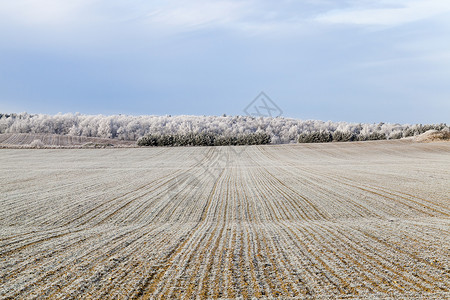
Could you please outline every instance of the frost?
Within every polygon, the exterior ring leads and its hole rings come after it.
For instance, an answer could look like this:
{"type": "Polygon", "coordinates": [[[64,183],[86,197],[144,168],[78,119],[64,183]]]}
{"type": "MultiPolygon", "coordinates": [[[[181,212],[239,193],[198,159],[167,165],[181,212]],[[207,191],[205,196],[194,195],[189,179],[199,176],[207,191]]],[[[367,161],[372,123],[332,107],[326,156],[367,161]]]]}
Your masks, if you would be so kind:
{"type": "Polygon", "coordinates": [[[52,134],[115,139],[133,141],[148,135],[187,135],[210,134],[229,137],[235,137],[258,133],[267,133],[271,138],[271,143],[278,144],[297,142],[300,137],[307,140],[322,140],[315,135],[319,134],[327,140],[338,141],[381,139],[395,139],[422,134],[430,129],[439,130],[448,128],[446,124],[430,125],[421,125],[378,123],[369,124],[312,120],[302,120],[280,117],[222,116],[191,116],[187,115],[173,116],[143,116],[113,115],[109,116],[99,115],[61,114],[53,115],[20,113],[22,114],[0,114],[0,133],[19,133],[52,134]],[[310,138],[308,134],[314,134],[310,138]]]}
{"type": "Polygon", "coordinates": [[[30,147],[33,148],[43,148],[44,146],[43,142],[39,139],[37,139],[33,140],[30,144],[30,147]]]}

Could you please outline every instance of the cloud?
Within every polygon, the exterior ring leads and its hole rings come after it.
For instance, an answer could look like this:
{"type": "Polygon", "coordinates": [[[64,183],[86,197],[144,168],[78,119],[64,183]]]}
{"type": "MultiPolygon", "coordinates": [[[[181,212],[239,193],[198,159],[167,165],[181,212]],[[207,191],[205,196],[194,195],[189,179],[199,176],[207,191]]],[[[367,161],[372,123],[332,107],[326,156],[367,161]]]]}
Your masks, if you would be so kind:
{"type": "Polygon", "coordinates": [[[275,4],[269,1],[243,0],[221,0],[215,1],[197,0],[185,1],[187,0],[151,1],[136,0],[131,3],[124,0],[73,0],[69,1],[49,0],[15,0],[0,3],[0,19],[4,24],[25,26],[34,29],[56,29],[63,30],[67,28],[88,28],[95,30],[97,25],[109,27],[113,26],[120,27],[132,26],[140,31],[165,34],[203,30],[223,29],[250,34],[264,34],[298,32],[304,28],[304,22],[310,22],[305,16],[310,12],[305,8],[304,3],[294,3],[290,1],[285,1],[275,4]]]}
{"type": "Polygon", "coordinates": [[[423,0],[419,1],[403,0],[389,0],[387,1],[379,1],[377,7],[353,7],[344,9],[334,10],[318,15],[314,20],[326,23],[354,24],[359,25],[371,25],[394,26],[425,19],[441,14],[450,12],[450,1],[444,0],[423,0]]]}
{"type": "Polygon", "coordinates": [[[205,26],[229,24],[242,19],[250,9],[247,1],[237,1],[231,0],[213,1],[197,0],[191,1],[175,0],[162,2],[158,1],[147,2],[138,0],[132,3],[122,0],[105,1],[101,0],[73,0],[69,1],[49,0],[16,0],[0,2],[0,17],[11,22],[27,25],[64,25],[70,23],[82,23],[88,21],[108,22],[113,23],[124,21],[156,25],[160,27],[177,28],[181,30],[190,30],[205,26]]]}
{"type": "Polygon", "coordinates": [[[143,30],[165,32],[185,32],[206,29],[222,28],[249,33],[272,33],[293,34],[304,31],[303,28],[312,28],[311,23],[333,24],[338,23],[346,24],[377,25],[392,26],[428,18],[450,11],[450,1],[444,0],[397,0],[359,1],[353,2],[348,6],[348,2],[310,1],[295,2],[289,1],[282,1],[275,4],[268,1],[242,0],[221,0],[217,1],[195,0],[188,1],[184,0],[150,1],[136,0],[132,3],[124,0],[73,0],[69,1],[51,0],[13,0],[0,3],[0,17],[5,25],[9,23],[40,27],[77,26],[101,24],[112,25],[116,24],[137,26],[143,30]]]}
{"type": "Polygon", "coordinates": [[[227,1],[192,1],[183,3],[179,3],[182,1],[172,1],[169,5],[156,8],[150,8],[150,11],[142,18],[146,21],[156,26],[164,27],[177,28],[181,30],[188,30],[197,29],[201,27],[210,26],[224,25],[235,22],[244,17],[245,7],[247,4],[245,2],[227,1]]]}
{"type": "Polygon", "coordinates": [[[84,9],[86,9],[90,2],[87,0],[60,1],[56,0],[17,0],[13,1],[5,1],[0,4],[0,16],[2,19],[25,25],[61,25],[72,21],[77,17],[81,15],[84,9]]]}

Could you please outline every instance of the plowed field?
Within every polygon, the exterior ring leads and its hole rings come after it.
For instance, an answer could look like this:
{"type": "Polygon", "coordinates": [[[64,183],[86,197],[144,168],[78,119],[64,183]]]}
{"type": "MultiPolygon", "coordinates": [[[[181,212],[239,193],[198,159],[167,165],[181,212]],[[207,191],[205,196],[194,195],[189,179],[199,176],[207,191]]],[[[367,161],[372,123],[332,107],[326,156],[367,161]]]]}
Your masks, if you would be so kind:
{"type": "Polygon", "coordinates": [[[93,298],[97,299],[234,298],[343,298],[348,297],[433,298],[450,298],[450,142],[420,144],[409,141],[368,142],[238,147],[132,148],[110,149],[0,149],[0,298],[93,298]]]}
{"type": "Polygon", "coordinates": [[[87,147],[96,145],[101,146],[128,147],[135,146],[136,142],[134,141],[127,141],[115,139],[111,139],[90,137],[76,136],[52,134],[17,133],[8,133],[4,134],[0,134],[0,148],[33,148],[33,141],[38,140],[42,143],[42,147],[49,148],[76,148],[87,147]]]}

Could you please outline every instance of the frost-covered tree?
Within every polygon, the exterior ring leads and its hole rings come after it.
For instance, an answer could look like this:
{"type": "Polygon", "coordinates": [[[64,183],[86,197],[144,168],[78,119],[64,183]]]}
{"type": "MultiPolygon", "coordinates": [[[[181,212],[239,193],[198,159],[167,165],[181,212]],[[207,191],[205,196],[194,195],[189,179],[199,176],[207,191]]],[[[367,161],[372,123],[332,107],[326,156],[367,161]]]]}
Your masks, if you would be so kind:
{"type": "Polygon", "coordinates": [[[414,125],[404,124],[406,125],[384,123],[368,124],[311,120],[301,120],[279,117],[275,118],[243,116],[140,116],[116,115],[109,116],[97,115],[65,114],[50,115],[40,114],[33,115],[25,113],[13,114],[2,114],[0,116],[0,133],[33,133],[60,134],[91,137],[112,138],[135,141],[142,137],[150,135],[180,136],[179,143],[185,144],[200,143],[207,144],[208,134],[221,136],[223,140],[215,139],[215,143],[234,144],[242,143],[243,137],[250,144],[256,137],[248,138],[251,134],[263,133],[268,135],[273,144],[296,142],[300,140],[325,141],[346,141],[376,139],[380,138],[394,139],[417,135],[431,129],[440,130],[447,127],[447,124],[426,125],[418,124],[414,125]],[[310,133],[311,137],[307,137],[310,133]]]}

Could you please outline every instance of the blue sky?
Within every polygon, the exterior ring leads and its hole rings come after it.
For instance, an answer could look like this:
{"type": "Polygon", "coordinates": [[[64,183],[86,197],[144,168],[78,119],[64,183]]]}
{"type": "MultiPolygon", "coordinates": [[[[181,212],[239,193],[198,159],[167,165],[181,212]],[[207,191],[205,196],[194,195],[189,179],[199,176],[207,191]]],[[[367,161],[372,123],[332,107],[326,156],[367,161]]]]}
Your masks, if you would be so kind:
{"type": "Polygon", "coordinates": [[[435,123],[450,122],[450,1],[439,0],[331,1],[326,0],[282,1],[247,0],[237,1],[192,1],[58,0],[16,0],[0,2],[0,111],[40,113],[77,112],[91,114],[156,114],[231,115],[244,114],[243,109],[263,90],[283,111],[283,116],[304,119],[362,122],[435,123]]]}

